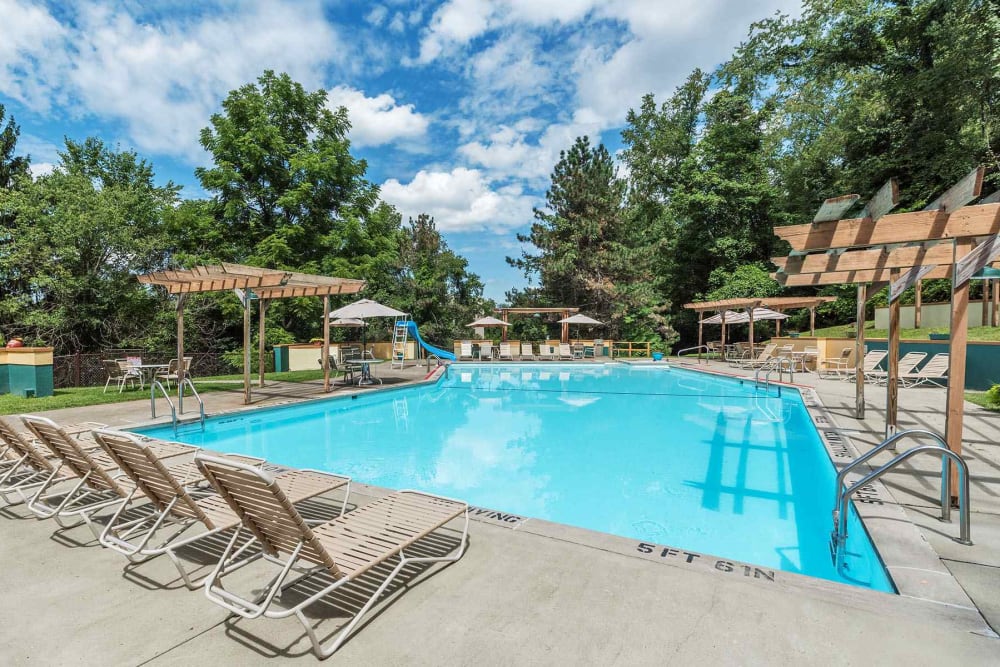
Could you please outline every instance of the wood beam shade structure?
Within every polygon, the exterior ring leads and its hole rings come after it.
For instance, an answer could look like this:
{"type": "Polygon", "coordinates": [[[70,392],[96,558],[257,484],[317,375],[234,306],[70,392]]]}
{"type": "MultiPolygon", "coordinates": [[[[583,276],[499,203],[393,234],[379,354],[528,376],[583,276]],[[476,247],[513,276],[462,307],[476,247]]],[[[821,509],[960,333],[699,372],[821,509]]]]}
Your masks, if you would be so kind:
{"type": "MultiPolygon", "coordinates": [[[[186,294],[235,291],[244,307],[244,355],[244,400],[247,405],[251,402],[250,372],[251,362],[250,312],[252,300],[259,300],[259,345],[258,354],[260,387],[264,384],[265,317],[267,305],[274,299],[314,296],[324,297],[324,320],[328,319],[330,296],[356,294],[364,288],[365,281],[309,274],[299,272],[224,263],[220,265],[195,266],[189,269],[167,270],[138,276],[139,283],[162,286],[170,294],[178,296],[177,311],[178,328],[177,355],[179,362],[178,397],[179,409],[183,413],[183,361],[184,357],[183,308],[186,294]]],[[[324,325],[323,365],[324,369],[324,390],[329,390],[328,352],[329,348],[329,327],[324,325]]]]}
{"type": "MultiPolygon", "coordinates": [[[[875,290],[871,284],[891,279],[887,421],[887,436],[896,428],[899,324],[899,298],[904,290],[924,279],[950,277],[953,283],[952,294],[946,439],[951,450],[961,454],[968,314],[969,281],[976,272],[1000,259],[1000,203],[991,196],[977,205],[968,205],[980,196],[984,170],[980,167],[972,171],[922,211],[876,216],[881,205],[868,204],[862,217],[776,228],[775,234],[793,246],[789,257],[772,258],[779,267],[776,277],[785,286],[858,284],[857,412],[860,419],[864,413],[862,365],[864,302],[875,290]]],[[[880,196],[892,189],[888,183],[880,192],[880,196]]],[[[953,483],[958,471],[952,469],[953,483]]]]}
{"type": "MultiPolygon", "coordinates": [[[[561,319],[565,319],[579,312],[579,308],[573,307],[541,307],[537,308],[523,307],[516,307],[512,308],[499,308],[495,311],[501,315],[500,319],[505,322],[509,322],[509,315],[514,314],[528,315],[539,314],[550,314],[555,313],[561,315],[561,319]]],[[[569,323],[561,323],[561,342],[565,343],[569,342],[569,323]]],[[[507,331],[508,327],[502,327],[502,340],[506,341],[508,333],[507,331]]]]}
{"type": "Polygon", "coordinates": [[[741,298],[689,303],[684,305],[685,309],[693,310],[699,313],[699,345],[702,345],[701,331],[704,312],[716,312],[721,314],[721,343],[724,350],[726,342],[726,330],[725,313],[730,310],[746,310],[750,316],[748,323],[749,327],[748,339],[752,352],[754,329],[754,321],[752,313],[754,308],[764,307],[777,311],[802,308],[808,308],[810,312],[810,325],[814,332],[815,318],[815,308],[821,304],[836,301],[837,297],[831,296],[793,297],[741,298]]]}

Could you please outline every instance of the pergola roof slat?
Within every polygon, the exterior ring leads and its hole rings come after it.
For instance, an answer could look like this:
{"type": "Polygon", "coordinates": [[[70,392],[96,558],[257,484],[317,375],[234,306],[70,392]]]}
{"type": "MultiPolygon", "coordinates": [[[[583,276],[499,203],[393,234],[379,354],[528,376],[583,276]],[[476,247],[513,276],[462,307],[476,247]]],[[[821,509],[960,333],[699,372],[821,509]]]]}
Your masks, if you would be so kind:
{"type": "Polygon", "coordinates": [[[232,290],[236,288],[253,290],[259,296],[270,299],[303,296],[320,296],[357,293],[365,287],[365,281],[361,280],[315,275],[283,270],[277,270],[227,263],[219,265],[202,265],[183,270],[167,270],[138,276],[140,283],[164,286],[170,294],[183,294],[232,290]]]}
{"type": "Polygon", "coordinates": [[[901,247],[890,250],[883,248],[852,250],[838,254],[819,253],[810,255],[772,258],[772,262],[776,264],[783,273],[790,274],[839,272],[846,271],[875,270],[894,268],[905,268],[930,264],[951,264],[953,260],[953,248],[949,242],[928,247],[920,246],[901,247]]]}

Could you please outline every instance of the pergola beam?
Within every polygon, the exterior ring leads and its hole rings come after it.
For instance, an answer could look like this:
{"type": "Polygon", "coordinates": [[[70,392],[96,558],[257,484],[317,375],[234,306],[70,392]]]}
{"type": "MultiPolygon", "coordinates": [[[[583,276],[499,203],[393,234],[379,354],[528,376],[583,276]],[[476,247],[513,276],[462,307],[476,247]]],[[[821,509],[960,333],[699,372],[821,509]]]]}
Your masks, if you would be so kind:
{"type": "Polygon", "coordinates": [[[951,243],[940,243],[927,247],[922,245],[901,247],[890,250],[883,248],[852,250],[837,254],[820,253],[802,256],[780,257],[771,258],[778,267],[782,274],[815,274],[852,271],[907,268],[918,266],[951,264],[953,255],[951,243]]]}
{"type": "Polygon", "coordinates": [[[944,210],[937,210],[890,214],[877,221],[866,217],[819,223],[810,223],[777,227],[774,231],[776,235],[789,243],[794,251],[826,250],[832,248],[844,248],[924,241],[930,239],[949,239],[972,236],[985,236],[1000,233],[1000,203],[988,203],[960,208],[950,213],[944,210]]]}

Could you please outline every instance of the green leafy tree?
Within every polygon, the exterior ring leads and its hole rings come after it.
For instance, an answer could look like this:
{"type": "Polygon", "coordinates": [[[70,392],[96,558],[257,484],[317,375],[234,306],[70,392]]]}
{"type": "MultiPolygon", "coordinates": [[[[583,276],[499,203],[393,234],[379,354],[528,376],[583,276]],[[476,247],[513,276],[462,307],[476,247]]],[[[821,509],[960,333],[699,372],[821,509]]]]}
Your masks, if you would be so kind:
{"type": "Polygon", "coordinates": [[[7,336],[20,335],[30,342],[55,346],[60,353],[78,350],[95,350],[107,345],[142,344],[164,301],[163,296],[142,288],[134,274],[162,268],[166,259],[162,220],[165,211],[176,203],[178,188],[172,184],[156,185],[152,167],[133,152],[112,150],[95,138],[79,143],[69,140],[54,172],[33,181],[22,181],[18,188],[0,193],[0,209],[13,214],[9,241],[0,254],[0,272],[7,277],[0,302],[0,327],[7,336]]]}
{"type": "Polygon", "coordinates": [[[4,120],[6,112],[4,106],[0,103],[0,189],[7,189],[13,186],[17,178],[27,176],[30,160],[30,156],[19,156],[15,155],[17,141],[20,133],[20,129],[11,116],[4,125],[4,120]]]}
{"type": "Polygon", "coordinates": [[[551,187],[546,194],[546,209],[535,209],[535,221],[528,235],[518,235],[519,241],[532,243],[540,252],[523,252],[521,258],[508,258],[508,262],[530,277],[538,277],[546,300],[559,305],[577,306],[608,325],[607,335],[620,338],[624,335],[638,336],[641,332],[652,333],[655,327],[665,325],[654,308],[656,295],[652,287],[652,248],[642,232],[631,225],[631,219],[624,214],[626,183],[618,178],[612,158],[603,144],[592,148],[587,137],[579,137],[568,151],[563,151],[552,175],[551,187]]]}

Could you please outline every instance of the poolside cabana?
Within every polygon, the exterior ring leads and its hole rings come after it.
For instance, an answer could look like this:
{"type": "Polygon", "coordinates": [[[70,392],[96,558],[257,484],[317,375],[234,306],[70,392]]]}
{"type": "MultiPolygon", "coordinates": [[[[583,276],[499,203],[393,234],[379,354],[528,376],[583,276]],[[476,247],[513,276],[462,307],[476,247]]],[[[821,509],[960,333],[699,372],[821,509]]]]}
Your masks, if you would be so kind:
{"type": "MultiPolygon", "coordinates": [[[[771,259],[780,268],[774,277],[785,286],[816,286],[853,283],[857,286],[856,413],[859,419],[864,417],[864,378],[860,368],[864,342],[864,312],[866,299],[888,283],[890,288],[886,426],[886,436],[896,431],[898,404],[900,295],[923,279],[952,278],[950,337],[945,439],[951,451],[961,455],[962,447],[966,353],[970,280],[1000,257],[1000,192],[987,196],[977,205],[967,206],[981,196],[984,169],[979,166],[921,211],[888,215],[898,202],[898,186],[892,178],[871,199],[857,218],[840,219],[849,207],[834,206],[837,201],[860,198],[855,194],[826,201],[812,223],[775,228],[775,233],[793,247],[790,255],[771,259]]],[[[953,489],[957,488],[957,472],[952,465],[953,489]]]]}
{"type": "MultiPolygon", "coordinates": [[[[244,371],[244,404],[251,403],[250,365],[251,343],[251,301],[258,301],[259,325],[258,359],[259,363],[259,386],[264,386],[265,350],[265,316],[268,303],[276,299],[316,296],[323,298],[324,313],[329,313],[331,295],[356,294],[365,287],[365,281],[226,263],[220,265],[206,265],[185,269],[161,271],[138,276],[139,283],[163,286],[168,293],[177,296],[177,359],[184,359],[184,302],[188,294],[233,291],[241,301],[244,311],[243,325],[244,371]]],[[[330,331],[329,317],[324,317],[324,339],[322,357],[324,361],[324,391],[330,390],[330,370],[328,366],[330,331]]],[[[178,372],[178,410],[183,411],[183,383],[184,368],[181,362],[178,372]]]]}

